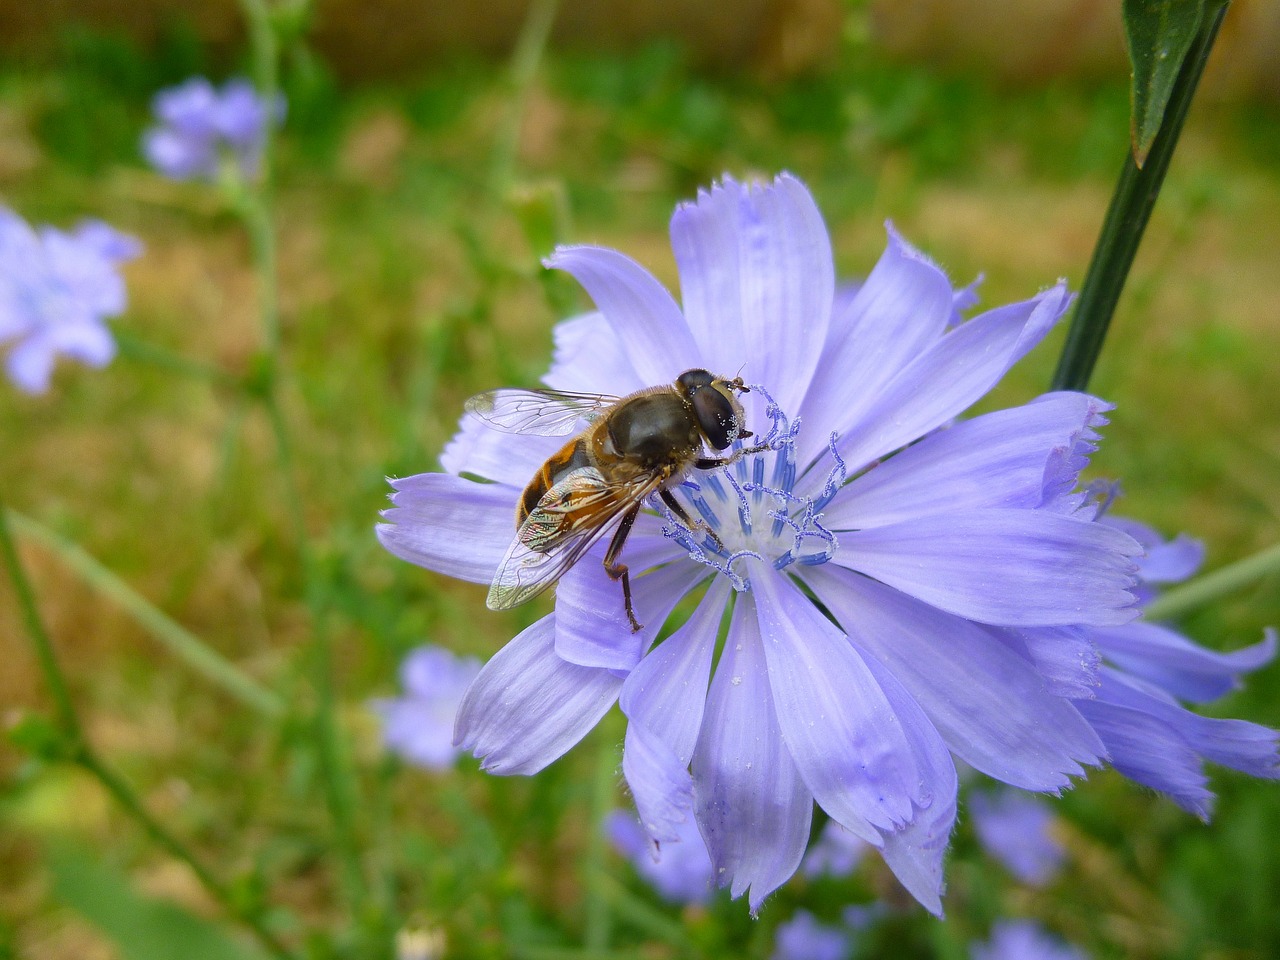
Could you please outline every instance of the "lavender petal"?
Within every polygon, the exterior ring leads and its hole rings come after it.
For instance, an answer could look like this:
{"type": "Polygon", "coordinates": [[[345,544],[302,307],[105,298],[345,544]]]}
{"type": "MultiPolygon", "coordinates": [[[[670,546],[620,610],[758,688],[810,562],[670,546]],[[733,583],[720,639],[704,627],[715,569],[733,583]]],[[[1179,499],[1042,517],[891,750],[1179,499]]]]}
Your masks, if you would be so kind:
{"type": "Polygon", "coordinates": [[[482,769],[499,775],[534,774],[564,754],[594,727],[616,700],[623,681],[608,671],[571,664],[554,655],[554,615],[539,620],[507,644],[486,664],[466,693],[459,708],[453,742],[482,760],[482,769]]]}
{"type": "Polygon", "coordinates": [[[476,583],[489,583],[515,534],[514,517],[518,490],[501,484],[482,484],[446,474],[429,474],[390,480],[396,492],[391,495],[393,507],[381,513],[386,522],[376,525],[377,538],[388,551],[404,560],[443,574],[476,583]]]}
{"type": "Polygon", "coordinates": [[[831,248],[825,224],[806,186],[784,173],[768,184],[741,184],[729,178],[700,193],[696,202],[678,205],[671,222],[671,240],[679,271],[685,316],[710,370],[723,374],[740,373],[749,382],[768,384],[776,401],[786,410],[797,410],[826,340],[835,280],[831,248]]]}

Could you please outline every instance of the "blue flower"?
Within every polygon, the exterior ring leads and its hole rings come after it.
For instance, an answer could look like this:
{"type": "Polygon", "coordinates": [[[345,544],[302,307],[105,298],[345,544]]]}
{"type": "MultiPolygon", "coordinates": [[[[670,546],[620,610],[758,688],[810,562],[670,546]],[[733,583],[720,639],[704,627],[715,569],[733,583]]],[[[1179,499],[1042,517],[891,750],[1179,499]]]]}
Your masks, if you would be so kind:
{"type": "Polygon", "coordinates": [[[644,830],[632,814],[617,809],[606,818],[605,830],[615,849],[630,860],[638,873],[648,881],[663,898],[673,903],[686,904],[707,902],[713,892],[713,872],[707,849],[693,821],[686,822],[675,839],[656,847],[650,842],[644,830]]]}
{"type": "Polygon", "coordinates": [[[6,349],[6,372],[13,383],[27,393],[38,394],[47,391],[57,355],[66,355],[93,367],[103,367],[115,355],[115,343],[104,321],[124,311],[127,292],[118,265],[141,254],[141,243],[100,221],[84,221],[69,233],[45,226],[38,233],[13,212],[0,207],[0,349],[6,349]]]}
{"type": "Polygon", "coordinates": [[[1044,802],[1028,794],[1009,789],[993,793],[973,793],[969,799],[969,810],[977,836],[984,849],[1000,862],[1020,881],[1035,886],[1047,884],[1061,867],[1064,857],[1064,848],[1052,832],[1053,815],[1044,802]]]}
{"type": "Polygon", "coordinates": [[[844,960],[852,951],[854,938],[850,931],[838,926],[823,924],[809,911],[799,909],[792,918],[778,926],[775,936],[775,946],[770,960],[844,960]]]}
{"type": "Polygon", "coordinates": [[[989,942],[971,944],[970,960],[1086,960],[1087,955],[1077,948],[1066,944],[1046,932],[1035,922],[1024,920],[1000,922],[994,925],[989,942]]]}
{"type": "MultiPolygon", "coordinates": [[[[1227,653],[1211,651],[1166,626],[1143,620],[1120,626],[1092,628],[1086,634],[1101,656],[1093,691],[1077,705],[1103,741],[1113,766],[1126,777],[1170,796],[1180,806],[1207,821],[1211,816],[1214,797],[1203,770],[1205,760],[1262,778],[1280,779],[1280,732],[1244,720],[1202,717],[1185,708],[1182,702],[1211,702],[1241,685],[1241,675],[1266,665],[1276,657],[1276,631],[1268,629],[1259,643],[1227,653]]],[[[1154,529],[1131,520],[1106,516],[1100,521],[1133,536],[1147,551],[1140,563],[1139,594],[1145,599],[1155,596],[1157,585],[1181,581],[1194,573],[1204,558],[1202,544],[1184,535],[1168,542],[1154,529]]]]}
{"type": "Polygon", "coordinates": [[[847,876],[855,870],[871,847],[865,841],[846,830],[834,821],[829,821],[816,842],[809,846],[800,869],[806,876],[813,877],[823,876],[842,877],[847,876]]]}
{"type": "Polygon", "coordinates": [[[175,180],[215,179],[223,162],[233,162],[241,176],[254,176],[259,167],[269,124],[279,124],[284,118],[285,104],[280,95],[269,105],[246,79],[231,79],[219,91],[204,77],[193,77],[181,85],[161,91],[153,99],[153,111],[160,123],[144,132],[143,151],[148,161],[162,174],[175,180]]]}
{"type": "Polygon", "coordinates": [[[401,681],[405,694],[399,698],[374,700],[371,705],[383,721],[383,736],[386,747],[410,763],[431,770],[449,769],[460,752],[453,744],[453,730],[456,713],[464,693],[479,672],[481,664],[476,658],[460,657],[445,649],[432,646],[422,646],[410,652],[401,664],[401,681]]]}
{"type": "MultiPolygon", "coordinates": [[[[887,249],[864,283],[836,312],[834,270],[827,230],[807,188],[785,174],[762,186],[726,180],[675,211],[671,229],[684,306],[642,267],[613,249],[563,246],[546,262],[578,278],[600,310],[557,327],[555,361],[543,382],[556,390],[628,394],[700,367],[755,384],[744,400],[747,424],[769,448],[717,471],[697,471],[671,492],[718,534],[718,543],[656,504],[639,515],[624,553],[641,632],[630,631],[618,587],[601,566],[603,541],[559,580],[554,612],[534,623],[489,661],[463,700],[457,727],[458,740],[496,774],[534,773],[574,746],[617,700],[628,719],[623,769],[650,841],[661,846],[696,819],[721,883],[756,908],[800,866],[815,801],[848,832],[877,848],[904,885],[932,911],[941,912],[942,860],[956,816],[955,754],[993,777],[1033,790],[1059,790],[1106,754],[1099,737],[1070,699],[1047,685],[1035,653],[1013,635],[1018,629],[1122,625],[1135,615],[1132,587],[1139,544],[1119,530],[1094,522],[1083,495],[1070,495],[1109,406],[1081,393],[1054,393],[1022,406],[954,423],[1058,322],[1071,301],[1063,283],[954,325],[957,295],[944,273],[890,229],[887,249]],[[655,647],[662,626],[685,596],[694,611],[655,647]]],[[[482,584],[491,581],[514,535],[513,518],[523,487],[564,438],[500,434],[469,414],[441,459],[446,472],[399,479],[378,537],[392,553],[433,570],[482,584]]]]}

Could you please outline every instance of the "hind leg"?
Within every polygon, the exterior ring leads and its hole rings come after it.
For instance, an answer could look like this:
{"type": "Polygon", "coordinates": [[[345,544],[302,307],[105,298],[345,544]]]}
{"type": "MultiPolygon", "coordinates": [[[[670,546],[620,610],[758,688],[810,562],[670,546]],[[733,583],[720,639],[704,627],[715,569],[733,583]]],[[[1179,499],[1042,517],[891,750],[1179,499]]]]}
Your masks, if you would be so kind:
{"type": "Polygon", "coordinates": [[[634,613],[630,588],[628,566],[618,562],[618,557],[633,526],[639,511],[638,503],[624,515],[615,533],[604,558],[604,569],[611,579],[621,581],[623,591],[625,610],[633,633],[639,632],[642,628],[634,613]]]}

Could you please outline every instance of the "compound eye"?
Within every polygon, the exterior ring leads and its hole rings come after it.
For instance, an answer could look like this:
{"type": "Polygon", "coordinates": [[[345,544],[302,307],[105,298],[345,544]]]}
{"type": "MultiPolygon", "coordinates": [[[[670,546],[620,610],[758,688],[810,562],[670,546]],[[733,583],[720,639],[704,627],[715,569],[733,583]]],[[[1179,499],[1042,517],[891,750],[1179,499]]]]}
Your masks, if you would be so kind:
{"type": "Polygon", "coordinates": [[[741,426],[737,411],[730,398],[717,388],[698,390],[692,397],[693,408],[700,427],[711,446],[718,450],[726,449],[738,436],[741,426]]]}
{"type": "Polygon", "coordinates": [[[703,388],[711,386],[714,380],[713,376],[709,371],[699,368],[695,368],[684,372],[678,377],[676,382],[682,390],[686,397],[692,395],[703,388]]]}

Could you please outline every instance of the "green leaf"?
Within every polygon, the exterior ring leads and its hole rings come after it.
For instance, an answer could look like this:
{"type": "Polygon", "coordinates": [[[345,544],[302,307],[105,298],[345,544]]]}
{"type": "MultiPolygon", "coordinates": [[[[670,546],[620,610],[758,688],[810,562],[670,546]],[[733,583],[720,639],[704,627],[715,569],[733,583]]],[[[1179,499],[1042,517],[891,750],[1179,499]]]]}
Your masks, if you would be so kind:
{"type": "Polygon", "coordinates": [[[262,960],[262,953],[251,946],[235,941],[220,927],[189,912],[173,902],[144,896],[134,889],[127,876],[95,859],[85,850],[67,846],[56,846],[49,851],[48,861],[53,878],[53,896],[78,913],[115,943],[125,960],[262,960]]]}
{"type": "Polygon", "coordinates": [[[20,714],[17,720],[7,730],[8,739],[13,745],[39,759],[50,763],[68,760],[74,755],[74,743],[63,730],[56,725],[52,719],[40,713],[31,712],[20,714]]]}
{"type": "MultiPolygon", "coordinates": [[[[1141,168],[1162,123],[1173,85],[1195,37],[1206,20],[1206,0],[1123,0],[1123,17],[1127,44],[1132,67],[1131,100],[1131,138],[1135,164],[1141,168]]],[[[1219,3],[1210,0],[1208,6],[1215,11],[1219,3]]]]}

